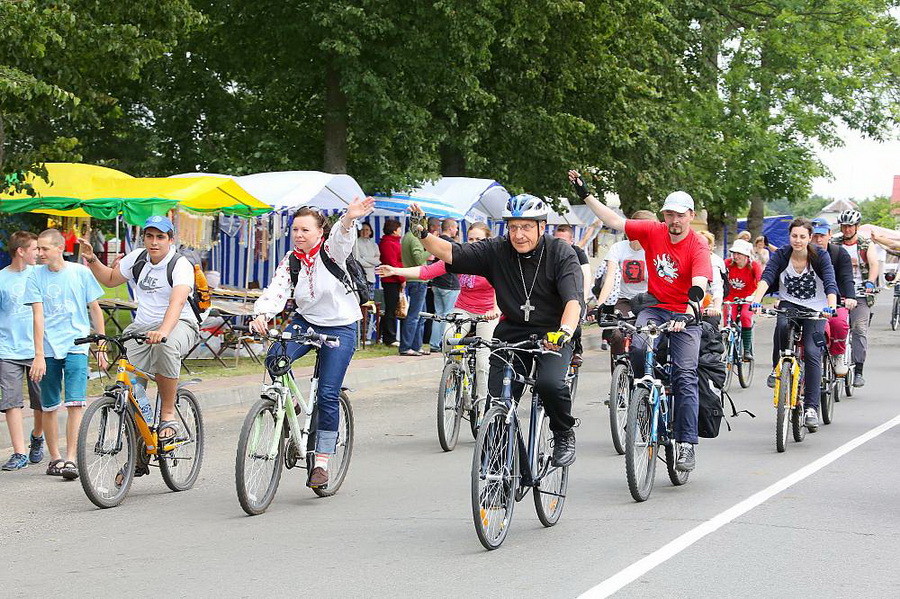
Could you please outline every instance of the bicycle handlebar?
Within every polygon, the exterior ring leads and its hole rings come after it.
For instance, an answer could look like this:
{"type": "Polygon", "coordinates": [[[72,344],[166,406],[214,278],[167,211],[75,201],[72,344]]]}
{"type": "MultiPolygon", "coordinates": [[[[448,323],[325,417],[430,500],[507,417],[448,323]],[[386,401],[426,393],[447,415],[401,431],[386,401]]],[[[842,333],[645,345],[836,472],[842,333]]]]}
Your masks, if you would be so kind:
{"type": "MultiPolygon", "coordinates": [[[[120,350],[124,351],[124,343],[133,340],[142,343],[146,342],[148,339],[147,335],[143,333],[133,333],[116,337],[103,334],[93,334],[75,339],[74,344],[79,345],[94,343],[101,341],[107,341],[116,345],[120,350]]],[[[163,337],[161,341],[163,343],[167,342],[167,337],[163,337]]]]}
{"type": "MultiPolygon", "coordinates": [[[[654,335],[667,332],[674,326],[675,321],[671,320],[661,324],[652,321],[640,327],[638,327],[625,320],[620,319],[617,326],[625,330],[635,333],[649,334],[654,335]]],[[[686,320],[681,321],[688,325],[696,324],[697,321],[690,315],[686,315],[686,320]]]]}
{"type": "Polygon", "coordinates": [[[430,319],[436,322],[457,323],[474,323],[487,322],[489,319],[484,316],[469,317],[459,313],[452,313],[442,316],[426,312],[420,312],[419,315],[423,318],[430,319]]]}
{"type": "Polygon", "coordinates": [[[543,348],[540,347],[538,338],[533,335],[528,339],[523,341],[511,343],[496,339],[487,340],[480,337],[469,337],[453,342],[458,345],[475,346],[487,347],[493,351],[500,350],[507,350],[529,352],[544,352],[543,348]]]}
{"type": "Polygon", "coordinates": [[[303,344],[315,345],[328,344],[339,344],[341,340],[336,336],[326,335],[308,331],[304,333],[299,332],[299,326],[293,325],[294,331],[287,329],[281,332],[273,329],[262,335],[252,329],[246,325],[235,325],[230,328],[237,332],[245,332],[255,339],[261,340],[282,341],[286,342],[291,341],[297,342],[303,344]]]}
{"type": "Polygon", "coordinates": [[[769,316],[774,316],[783,315],[789,318],[797,319],[818,320],[825,320],[827,317],[820,311],[808,309],[802,310],[791,308],[786,309],[782,308],[765,308],[761,310],[761,314],[769,316]]]}

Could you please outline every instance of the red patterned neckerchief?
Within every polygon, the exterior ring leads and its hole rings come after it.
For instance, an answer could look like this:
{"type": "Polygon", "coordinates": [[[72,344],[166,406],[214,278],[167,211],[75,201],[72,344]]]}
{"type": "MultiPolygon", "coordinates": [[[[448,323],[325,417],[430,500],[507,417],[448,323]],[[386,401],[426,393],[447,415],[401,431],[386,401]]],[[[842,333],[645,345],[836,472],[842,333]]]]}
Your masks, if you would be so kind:
{"type": "Polygon", "coordinates": [[[294,255],[306,265],[307,269],[311,268],[314,261],[315,257],[320,250],[324,241],[323,237],[308,253],[295,248],[293,251],[294,255]]]}

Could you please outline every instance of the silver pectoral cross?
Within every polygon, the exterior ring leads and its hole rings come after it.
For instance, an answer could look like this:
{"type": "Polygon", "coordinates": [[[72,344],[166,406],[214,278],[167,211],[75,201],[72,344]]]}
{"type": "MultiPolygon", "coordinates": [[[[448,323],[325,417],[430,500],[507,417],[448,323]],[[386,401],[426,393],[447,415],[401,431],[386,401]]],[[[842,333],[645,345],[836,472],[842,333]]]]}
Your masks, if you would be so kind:
{"type": "Polygon", "coordinates": [[[524,313],[524,317],[525,323],[529,321],[531,311],[535,310],[535,308],[530,302],[530,298],[527,298],[525,304],[520,305],[520,309],[522,309],[524,313]]]}

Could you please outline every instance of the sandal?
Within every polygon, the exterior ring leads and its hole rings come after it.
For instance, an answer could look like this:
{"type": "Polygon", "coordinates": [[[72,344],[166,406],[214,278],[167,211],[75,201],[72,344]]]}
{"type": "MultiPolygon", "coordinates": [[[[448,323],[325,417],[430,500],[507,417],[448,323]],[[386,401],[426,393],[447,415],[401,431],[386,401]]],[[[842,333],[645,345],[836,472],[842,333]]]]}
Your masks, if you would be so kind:
{"type": "Polygon", "coordinates": [[[158,445],[161,447],[176,440],[181,431],[180,422],[173,420],[168,420],[164,421],[161,421],[157,429],[158,433],[158,445]],[[171,435],[165,435],[161,433],[166,430],[171,430],[171,435]]]}
{"type": "Polygon", "coordinates": [[[60,471],[63,478],[67,480],[73,480],[77,479],[79,475],[78,471],[77,466],[74,461],[65,461],[60,471]]]}
{"type": "Polygon", "coordinates": [[[62,468],[65,462],[61,458],[56,460],[51,460],[48,465],[46,472],[47,475],[54,476],[62,476],[62,468]]]}

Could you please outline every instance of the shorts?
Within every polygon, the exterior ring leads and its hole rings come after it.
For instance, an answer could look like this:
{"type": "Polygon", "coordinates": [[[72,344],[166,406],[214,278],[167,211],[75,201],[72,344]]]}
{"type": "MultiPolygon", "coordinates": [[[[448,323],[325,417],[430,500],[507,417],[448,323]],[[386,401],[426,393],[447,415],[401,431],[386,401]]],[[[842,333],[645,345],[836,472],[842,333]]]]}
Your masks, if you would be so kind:
{"type": "MultiPolygon", "coordinates": [[[[183,320],[179,320],[172,332],[168,335],[165,343],[151,345],[134,341],[130,341],[125,344],[128,358],[132,365],[146,373],[173,379],[178,379],[180,375],[182,358],[190,351],[199,340],[199,329],[197,323],[183,320]]],[[[138,325],[133,323],[125,329],[124,334],[141,333],[147,333],[158,329],[161,323],[150,325],[138,325]]]]}
{"type": "Polygon", "coordinates": [[[63,404],[66,408],[75,407],[82,407],[86,405],[87,386],[89,373],[88,366],[88,355],[69,353],[64,359],[46,358],[46,373],[41,382],[41,403],[43,411],[55,411],[63,404]],[[65,385],[65,402],[61,400],[63,385],[65,385]]]}
{"type": "Polygon", "coordinates": [[[0,413],[11,409],[24,407],[24,386],[27,380],[29,398],[31,409],[41,411],[41,399],[40,384],[33,381],[29,378],[32,360],[0,360],[0,413]]]}

